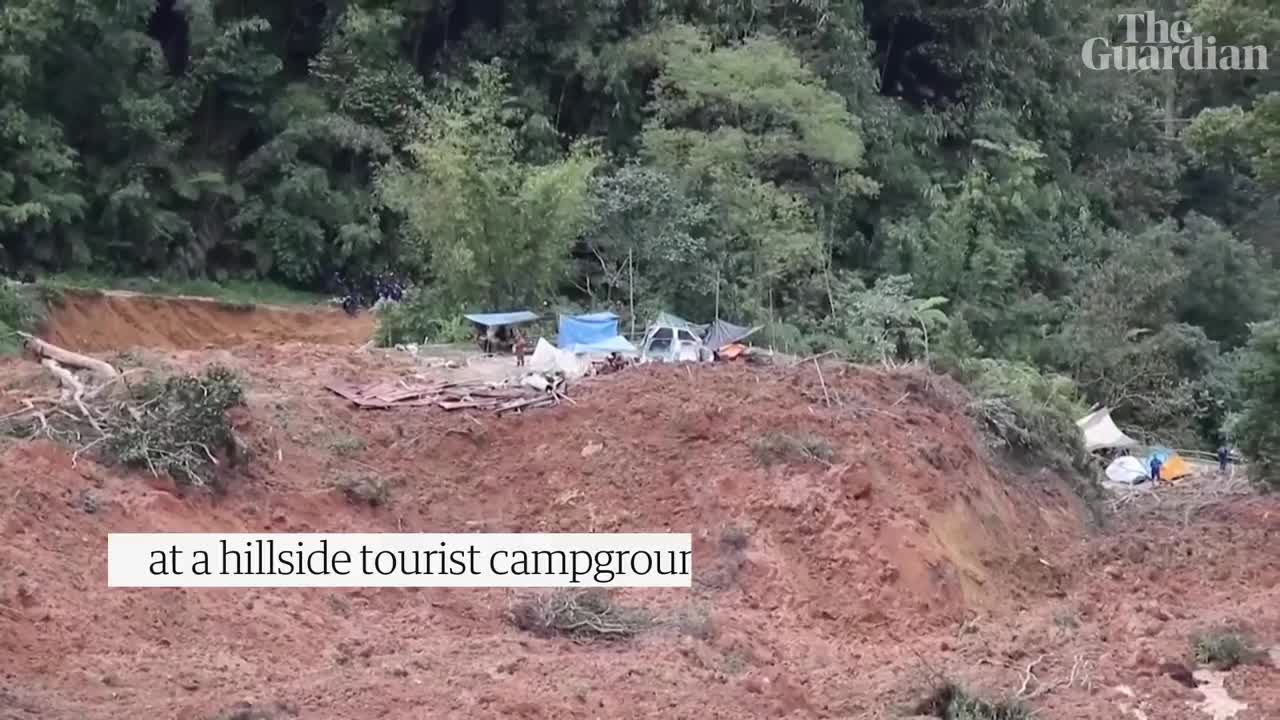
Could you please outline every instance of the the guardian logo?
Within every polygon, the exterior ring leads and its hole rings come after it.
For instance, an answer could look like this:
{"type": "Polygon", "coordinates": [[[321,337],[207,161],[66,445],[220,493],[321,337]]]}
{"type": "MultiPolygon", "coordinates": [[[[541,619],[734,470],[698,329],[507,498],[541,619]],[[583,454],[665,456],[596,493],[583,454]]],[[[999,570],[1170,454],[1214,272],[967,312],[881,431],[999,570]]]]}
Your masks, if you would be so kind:
{"type": "Polygon", "coordinates": [[[1106,37],[1089,38],[1082,46],[1081,59],[1090,70],[1185,70],[1190,71],[1215,70],[1268,71],[1268,49],[1264,46],[1218,46],[1215,37],[1195,34],[1187,20],[1170,21],[1157,19],[1154,12],[1120,14],[1119,21],[1125,25],[1125,38],[1123,44],[1114,44],[1106,37]]]}

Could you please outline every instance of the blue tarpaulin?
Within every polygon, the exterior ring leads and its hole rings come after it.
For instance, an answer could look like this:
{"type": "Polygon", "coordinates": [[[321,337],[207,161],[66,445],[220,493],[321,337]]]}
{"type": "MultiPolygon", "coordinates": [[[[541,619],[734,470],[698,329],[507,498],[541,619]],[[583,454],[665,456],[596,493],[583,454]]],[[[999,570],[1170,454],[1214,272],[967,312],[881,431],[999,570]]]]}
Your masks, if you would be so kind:
{"type": "Polygon", "coordinates": [[[488,313],[466,314],[465,318],[473,322],[486,327],[510,325],[534,321],[539,319],[538,315],[529,311],[514,311],[502,313],[488,313]]]}
{"type": "Polygon", "coordinates": [[[618,336],[618,317],[611,313],[596,313],[585,315],[559,315],[558,346],[564,350],[577,345],[590,345],[618,336]]]}
{"type": "Polygon", "coordinates": [[[635,346],[624,337],[619,335],[587,345],[581,344],[576,345],[571,348],[572,352],[579,353],[610,353],[614,352],[625,353],[634,353],[638,352],[635,346]]]}
{"type": "Polygon", "coordinates": [[[636,352],[635,347],[618,333],[618,316],[610,311],[579,315],[560,315],[557,342],[559,348],[573,352],[636,352]]]}

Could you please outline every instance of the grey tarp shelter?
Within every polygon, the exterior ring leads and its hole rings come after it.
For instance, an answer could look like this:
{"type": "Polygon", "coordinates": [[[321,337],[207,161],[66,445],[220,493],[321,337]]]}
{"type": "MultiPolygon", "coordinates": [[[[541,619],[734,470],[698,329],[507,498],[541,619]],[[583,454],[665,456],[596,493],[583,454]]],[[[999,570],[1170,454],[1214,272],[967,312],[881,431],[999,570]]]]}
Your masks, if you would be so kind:
{"type": "Polygon", "coordinates": [[[704,346],[714,352],[725,346],[745,339],[761,329],[760,326],[748,327],[735,325],[722,320],[716,320],[710,326],[703,339],[704,346]]]}

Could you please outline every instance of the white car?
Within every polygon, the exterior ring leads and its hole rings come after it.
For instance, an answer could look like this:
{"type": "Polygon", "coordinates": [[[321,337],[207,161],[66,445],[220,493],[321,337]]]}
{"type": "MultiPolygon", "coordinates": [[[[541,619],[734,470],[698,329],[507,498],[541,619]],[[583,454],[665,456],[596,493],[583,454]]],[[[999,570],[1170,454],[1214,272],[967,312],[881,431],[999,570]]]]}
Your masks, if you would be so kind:
{"type": "Polygon", "coordinates": [[[646,334],[641,349],[642,357],[647,360],[657,360],[665,362],[700,362],[706,354],[702,342],[690,330],[666,326],[659,326],[650,329],[646,334]]]}

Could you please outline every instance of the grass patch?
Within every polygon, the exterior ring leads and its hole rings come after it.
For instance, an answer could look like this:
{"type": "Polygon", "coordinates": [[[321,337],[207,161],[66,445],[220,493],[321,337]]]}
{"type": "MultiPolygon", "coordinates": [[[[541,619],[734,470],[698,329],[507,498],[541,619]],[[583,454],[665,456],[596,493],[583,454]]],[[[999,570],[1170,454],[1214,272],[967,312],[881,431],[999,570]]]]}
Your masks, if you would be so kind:
{"type": "Polygon", "coordinates": [[[293,289],[272,282],[229,279],[221,282],[199,279],[194,280],[166,278],[116,277],[73,272],[51,275],[40,279],[39,284],[53,291],[65,288],[100,290],[120,290],[159,295],[182,295],[222,300],[249,309],[258,304],[289,305],[312,305],[325,303],[329,298],[325,295],[293,289]]]}
{"type": "Polygon", "coordinates": [[[695,577],[694,582],[695,587],[715,591],[727,590],[735,585],[742,570],[746,563],[745,551],[750,542],[750,535],[747,529],[737,526],[729,526],[722,529],[719,540],[719,552],[717,558],[695,577]]]}
{"type": "Polygon", "coordinates": [[[336,454],[340,456],[349,456],[364,451],[367,447],[367,442],[361,437],[347,433],[332,433],[326,440],[325,444],[336,454]]]}
{"type": "Polygon", "coordinates": [[[780,432],[769,432],[757,439],[752,445],[752,452],[757,461],[765,466],[792,460],[808,460],[829,463],[834,457],[834,451],[829,441],[817,435],[807,434],[794,435],[780,432]]]}
{"type": "Polygon", "coordinates": [[[708,607],[702,606],[690,606],[677,611],[670,621],[680,634],[706,641],[716,636],[716,629],[712,613],[708,607]]]}
{"type": "Polygon", "coordinates": [[[1217,670],[1223,671],[1230,670],[1241,665],[1257,662],[1261,659],[1262,653],[1256,649],[1247,637],[1241,633],[1227,630],[1220,630],[1200,634],[1192,640],[1194,657],[1197,663],[1210,666],[1217,670]]]}
{"type": "Polygon", "coordinates": [[[366,504],[371,507],[380,507],[387,504],[390,499],[390,492],[388,483],[380,478],[362,477],[354,477],[341,479],[335,484],[353,504],[366,504]]]}
{"type": "Polygon", "coordinates": [[[721,672],[729,676],[735,676],[740,675],[745,672],[750,668],[750,663],[748,657],[742,652],[735,650],[730,650],[723,655],[719,664],[721,672]]]}
{"type": "Polygon", "coordinates": [[[1000,701],[989,700],[969,693],[956,683],[946,682],[939,686],[921,703],[914,708],[914,714],[938,718],[942,720],[1031,720],[1031,711],[1024,705],[1014,700],[1000,701]]]}
{"type": "Polygon", "coordinates": [[[581,590],[562,590],[525,598],[514,605],[510,613],[511,620],[516,627],[542,637],[566,637],[586,641],[627,639],[654,625],[654,616],[647,610],[622,606],[616,603],[606,591],[595,589],[581,590]]]}
{"type": "Polygon", "coordinates": [[[1059,610],[1054,613],[1053,621],[1056,627],[1063,630],[1076,630],[1080,626],[1076,615],[1072,610],[1059,610]]]}
{"type": "Polygon", "coordinates": [[[720,540],[721,545],[732,552],[743,552],[749,544],[750,538],[749,532],[744,528],[737,526],[730,526],[723,529],[721,533],[720,540]]]}

